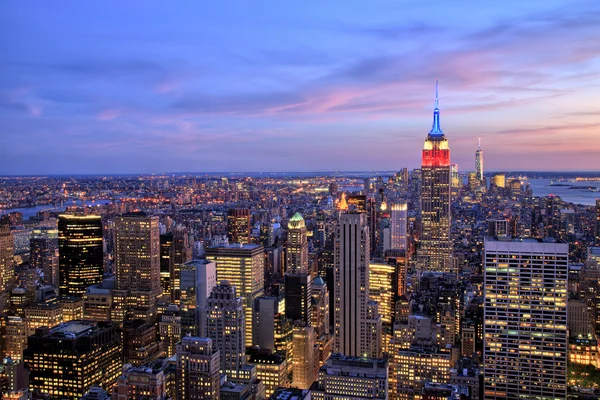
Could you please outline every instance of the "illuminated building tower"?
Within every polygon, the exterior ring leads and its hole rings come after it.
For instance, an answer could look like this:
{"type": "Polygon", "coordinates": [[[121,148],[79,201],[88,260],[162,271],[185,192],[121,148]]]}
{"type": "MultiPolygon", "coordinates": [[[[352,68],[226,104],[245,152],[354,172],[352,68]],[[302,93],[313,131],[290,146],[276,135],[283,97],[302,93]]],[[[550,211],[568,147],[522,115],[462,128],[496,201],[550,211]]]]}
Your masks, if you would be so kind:
{"type": "Polygon", "coordinates": [[[194,336],[205,337],[206,309],[206,301],[213,289],[217,285],[216,266],[214,262],[209,260],[192,260],[181,265],[180,280],[180,298],[182,318],[185,314],[191,316],[191,321],[192,331],[185,327],[187,324],[184,323],[184,330],[183,334],[190,333],[194,336]]]}
{"type": "Polygon", "coordinates": [[[220,365],[221,373],[227,374],[229,378],[235,379],[245,363],[245,324],[243,299],[237,296],[237,288],[226,281],[222,281],[221,283],[214,287],[208,299],[206,308],[207,312],[207,336],[213,340],[213,344],[216,349],[220,351],[220,365]]]}
{"type": "Polygon", "coordinates": [[[33,269],[40,269],[44,275],[43,279],[44,283],[57,287],[59,285],[58,260],[57,252],[58,248],[58,231],[56,228],[44,227],[37,227],[32,230],[30,237],[30,267],[33,269]]]}
{"type": "Polygon", "coordinates": [[[220,399],[220,361],[221,355],[219,350],[212,339],[189,336],[183,338],[181,342],[177,347],[177,400],[189,400],[220,399]]]}
{"type": "Polygon", "coordinates": [[[59,270],[60,294],[66,296],[74,296],[83,297],[87,287],[101,282],[103,273],[103,253],[102,222],[100,216],[85,215],[60,215],[58,223],[59,239],[59,270]]]}
{"type": "Polygon", "coordinates": [[[371,262],[369,266],[369,292],[371,300],[379,303],[379,314],[381,315],[382,331],[382,341],[383,351],[388,352],[387,347],[393,334],[393,323],[395,319],[395,304],[397,296],[397,288],[398,282],[396,265],[392,265],[382,262],[371,262]]]}
{"type": "Polygon", "coordinates": [[[476,178],[480,183],[482,185],[484,184],[483,165],[483,151],[481,148],[481,140],[479,137],[479,143],[478,148],[476,152],[475,163],[475,168],[476,178]]]}
{"type": "Polygon", "coordinates": [[[314,329],[312,326],[304,326],[299,322],[293,329],[293,379],[292,386],[301,389],[307,389],[311,386],[315,379],[314,372],[314,361],[315,352],[314,348],[315,344],[314,329]]]}
{"type": "Polygon", "coordinates": [[[154,307],[158,298],[162,294],[160,276],[160,244],[158,220],[158,216],[150,216],[143,212],[126,213],[115,220],[115,252],[116,290],[127,291],[127,304],[129,308],[150,309],[154,307]]]}
{"type": "Polygon", "coordinates": [[[23,352],[27,345],[27,340],[29,333],[26,322],[23,318],[16,316],[7,316],[2,325],[2,358],[9,358],[16,362],[23,360],[23,352]]]}
{"type": "Polygon", "coordinates": [[[391,249],[396,250],[407,250],[407,234],[408,218],[407,203],[396,203],[391,206],[390,220],[391,230],[391,249]]]}
{"type": "Polygon", "coordinates": [[[171,299],[171,292],[172,286],[171,277],[174,272],[174,258],[173,237],[172,233],[160,234],[160,278],[163,298],[171,299]]]}
{"type": "MultiPolygon", "coordinates": [[[[596,199],[596,203],[595,212],[596,216],[595,233],[595,242],[596,246],[600,246],[600,199],[596,199]]],[[[0,263],[2,262],[0,258],[0,263]]]]}
{"type": "Polygon", "coordinates": [[[315,329],[316,337],[318,338],[324,335],[329,336],[330,334],[329,319],[330,312],[329,305],[329,293],[325,282],[322,277],[318,276],[312,283],[311,287],[312,303],[312,325],[315,329]]]}
{"type": "Polygon", "coordinates": [[[335,236],[334,265],[334,313],[335,351],[348,356],[361,356],[368,352],[368,334],[366,325],[367,305],[369,301],[369,282],[368,267],[370,251],[370,236],[365,213],[341,213],[335,236]]]}
{"type": "Polygon", "coordinates": [[[235,243],[246,244],[250,243],[251,225],[251,214],[249,209],[239,209],[229,209],[227,218],[228,230],[228,238],[230,243],[235,243]]]}
{"type": "Polygon", "coordinates": [[[485,295],[484,318],[484,399],[521,399],[528,398],[566,399],[567,369],[567,299],[568,243],[544,242],[533,239],[518,240],[486,238],[484,245],[484,291],[485,295]]]}
{"type": "Polygon", "coordinates": [[[388,359],[376,359],[361,357],[351,357],[340,354],[332,354],[324,365],[319,370],[317,383],[311,387],[311,398],[316,399],[388,399],[388,359]]]}
{"type": "Polygon", "coordinates": [[[206,250],[206,258],[216,262],[217,276],[218,281],[228,281],[231,285],[236,287],[237,293],[242,297],[244,302],[245,328],[245,346],[250,347],[253,343],[253,326],[252,322],[253,314],[253,308],[256,298],[261,297],[264,293],[264,249],[262,245],[248,244],[230,244],[217,247],[211,247],[206,250]]]}
{"type": "Polygon", "coordinates": [[[14,266],[13,262],[14,252],[14,239],[10,229],[10,219],[6,216],[1,216],[0,221],[0,293],[10,288],[10,285],[14,276],[14,266]]]}
{"type": "Polygon", "coordinates": [[[29,379],[29,388],[33,393],[46,394],[54,398],[78,400],[89,390],[92,385],[98,385],[106,389],[111,388],[121,373],[122,365],[122,347],[121,336],[117,325],[110,323],[98,323],[83,321],[71,321],[51,329],[45,328],[39,328],[36,333],[28,338],[28,346],[24,353],[25,362],[30,374],[29,379]]]}
{"type": "Polygon", "coordinates": [[[32,304],[24,308],[24,313],[29,335],[33,335],[38,327],[49,327],[51,328],[64,322],[63,319],[63,313],[61,305],[56,302],[50,302],[46,303],[38,303],[32,304]]]}
{"type": "Polygon", "coordinates": [[[459,188],[463,185],[460,179],[459,174],[458,164],[454,163],[451,164],[452,184],[452,188],[455,189],[459,188]]]}
{"type": "Polygon", "coordinates": [[[437,81],[436,83],[436,95],[433,124],[432,128],[427,137],[422,154],[421,216],[422,230],[420,241],[420,247],[417,254],[419,263],[418,267],[421,271],[426,270],[450,272],[452,268],[451,258],[452,252],[452,242],[450,238],[450,232],[451,216],[450,212],[451,196],[451,181],[450,152],[447,139],[441,129],[440,124],[438,102],[437,81]]]}
{"type": "Polygon", "coordinates": [[[61,297],[57,300],[62,309],[63,318],[63,322],[68,322],[74,320],[79,320],[83,319],[83,312],[84,302],[83,298],[77,297],[61,297]]]}
{"type": "Polygon", "coordinates": [[[281,297],[261,297],[255,300],[254,321],[254,325],[256,328],[256,340],[255,344],[262,350],[269,351],[280,354],[285,357],[288,372],[292,371],[293,364],[292,355],[292,334],[293,324],[291,320],[285,317],[285,300],[281,297]]]}
{"type": "Polygon", "coordinates": [[[295,274],[298,273],[308,273],[308,250],[307,231],[304,219],[299,213],[295,213],[288,223],[287,249],[286,254],[287,265],[286,272],[295,274]]]}
{"type": "Polygon", "coordinates": [[[285,310],[286,318],[288,318],[295,322],[300,320],[303,326],[311,325],[312,320],[311,297],[312,299],[311,288],[311,274],[286,274],[284,278],[285,298],[285,310]]]}
{"type": "Polygon", "coordinates": [[[177,305],[172,304],[168,306],[164,313],[160,317],[158,325],[159,333],[161,341],[164,343],[164,349],[167,357],[172,357],[176,352],[176,346],[182,337],[182,326],[180,312],[177,305]]]}

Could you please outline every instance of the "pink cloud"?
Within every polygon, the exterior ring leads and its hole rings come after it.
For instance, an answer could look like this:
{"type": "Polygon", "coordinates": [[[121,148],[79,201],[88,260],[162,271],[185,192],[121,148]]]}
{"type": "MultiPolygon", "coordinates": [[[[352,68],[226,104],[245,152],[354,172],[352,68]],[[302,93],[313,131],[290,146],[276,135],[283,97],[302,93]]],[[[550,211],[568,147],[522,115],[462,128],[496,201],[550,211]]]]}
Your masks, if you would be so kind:
{"type": "Polygon", "coordinates": [[[119,109],[111,108],[112,109],[107,109],[101,112],[97,115],[97,119],[101,121],[106,121],[115,119],[122,115],[123,110],[119,109]]]}

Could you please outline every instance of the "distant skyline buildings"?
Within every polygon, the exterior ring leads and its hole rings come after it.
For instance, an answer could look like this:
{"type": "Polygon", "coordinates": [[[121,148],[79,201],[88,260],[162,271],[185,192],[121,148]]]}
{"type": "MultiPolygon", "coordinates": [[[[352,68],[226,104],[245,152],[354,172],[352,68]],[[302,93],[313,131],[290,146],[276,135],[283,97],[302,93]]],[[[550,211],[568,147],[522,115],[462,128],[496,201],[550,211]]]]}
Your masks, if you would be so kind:
{"type": "Polygon", "coordinates": [[[398,164],[416,168],[422,120],[428,113],[426,89],[437,76],[453,104],[446,112],[453,140],[453,162],[472,166],[472,139],[482,135],[487,146],[486,169],[551,170],[559,166],[575,170],[596,170],[600,144],[589,140],[597,126],[593,99],[596,77],[588,73],[598,54],[584,50],[600,37],[600,28],[591,17],[600,7],[592,1],[574,5],[564,0],[555,2],[468,3],[452,1],[433,7],[420,6],[399,12],[395,2],[381,2],[368,10],[315,2],[306,7],[281,3],[275,7],[239,5],[235,14],[225,4],[193,5],[185,10],[168,4],[149,4],[143,16],[123,3],[106,10],[98,4],[75,4],[51,20],[43,17],[52,11],[50,4],[26,10],[19,2],[1,4],[0,13],[13,23],[6,26],[7,69],[3,75],[1,118],[11,123],[0,139],[0,148],[7,149],[0,159],[0,174],[147,173],[159,171],[251,171],[260,163],[260,170],[392,170],[398,164]],[[548,31],[561,37],[565,45],[556,50],[548,31]],[[533,146],[543,134],[546,146],[533,146]],[[142,136],[145,146],[131,146],[142,136]],[[296,43],[297,53],[283,43],[296,43]],[[501,27],[516,26],[518,33],[501,27]],[[75,79],[86,84],[70,86],[75,79]],[[108,36],[94,34],[98,32],[113,32],[108,36]],[[565,24],[566,19],[582,23],[565,24]],[[529,22],[543,20],[543,26],[529,22]]]}

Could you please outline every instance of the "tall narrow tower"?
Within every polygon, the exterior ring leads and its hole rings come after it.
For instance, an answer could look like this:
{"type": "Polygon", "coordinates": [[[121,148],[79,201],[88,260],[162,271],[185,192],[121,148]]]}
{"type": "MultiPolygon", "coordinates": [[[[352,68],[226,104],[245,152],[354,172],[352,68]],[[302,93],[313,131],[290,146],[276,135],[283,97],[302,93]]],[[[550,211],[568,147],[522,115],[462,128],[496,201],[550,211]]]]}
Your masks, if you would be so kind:
{"type": "Polygon", "coordinates": [[[451,215],[450,211],[451,197],[451,175],[450,152],[447,139],[441,129],[440,124],[438,94],[438,86],[436,80],[436,88],[435,105],[432,128],[425,141],[422,156],[421,218],[422,224],[422,230],[419,249],[417,253],[420,270],[443,271],[449,271],[453,268],[451,262],[452,246],[450,238],[450,231],[451,215]]]}
{"type": "Polygon", "coordinates": [[[288,223],[288,238],[286,258],[287,262],[287,267],[286,272],[295,274],[298,273],[308,273],[308,252],[307,231],[305,221],[299,213],[295,213],[288,223]]]}
{"type": "Polygon", "coordinates": [[[475,164],[476,176],[477,179],[482,185],[484,181],[483,172],[483,151],[481,148],[481,140],[479,137],[478,149],[476,152],[475,164]]]}

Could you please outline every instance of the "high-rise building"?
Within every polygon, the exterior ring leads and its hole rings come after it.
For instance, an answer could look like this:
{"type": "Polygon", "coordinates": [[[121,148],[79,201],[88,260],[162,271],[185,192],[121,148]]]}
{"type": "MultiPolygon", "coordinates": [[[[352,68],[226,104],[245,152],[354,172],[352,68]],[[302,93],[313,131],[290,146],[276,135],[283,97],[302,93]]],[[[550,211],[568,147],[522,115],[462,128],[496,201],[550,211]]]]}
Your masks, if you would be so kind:
{"type": "Polygon", "coordinates": [[[174,273],[174,256],[173,237],[173,233],[160,234],[160,277],[163,298],[171,299],[172,282],[172,276],[174,273]]]}
{"type": "Polygon", "coordinates": [[[244,209],[236,208],[234,209],[229,209],[227,218],[228,230],[228,238],[230,243],[235,243],[246,244],[250,243],[251,225],[251,214],[249,209],[244,209]]]}
{"type": "Polygon", "coordinates": [[[452,174],[451,178],[452,188],[456,190],[462,186],[462,183],[459,174],[458,164],[452,162],[451,167],[451,174],[452,174]]]}
{"type": "Polygon", "coordinates": [[[484,395],[486,399],[521,399],[525,398],[566,399],[567,357],[567,297],[568,243],[545,242],[534,239],[504,239],[486,238],[484,245],[484,291],[485,295],[484,318],[484,395]]]}
{"type": "Polygon", "coordinates": [[[189,231],[183,226],[175,226],[173,233],[173,263],[170,276],[171,290],[171,301],[178,305],[180,304],[180,296],[181,286],[180,277],[182,265],[192,260],[193,248],[193,244],[189,239],[189,231]]]}
{"type": "Polygon", "coordinates": [[[143,365],[153,361],[164,355],[163,346],[164,342],[157,340],[157,331],[154,324],[149,324],[142,320],[134,320],[132,321],[125,321],[122,331],[123,335],[124,353],[124,362],[136,366],[143,365]]]}
{"type": "Polygon", "coordinates": [[[289,387],[288,369],[286,359],[282,354],[268,352],[260,350],[258,351],[251,351],[248,353],[249,357],[249,364],[256,366],[257,378],[263,382],[265,387],[265,394],[269,399],[278,387],[289,387]]]}
{"type": "Polygon", "coordinates": [[[218,282],[226,280],[237,289],[237,293],[243,298],[244,305],[245,325],[245,343],[246,347],[252,346],[253,336],[253,323],[252,325],[254,303],[256,299],[264,294],[264,249],[262,245],[248,244],[228,244],[215,247],[209,247],[206,251],[206,258],[216,262],[217,278],[218,282]]]}
{"type": "Polygon", "coordinates": [[[87,287],[101,283],[103,274],[103,242],[101,217],[92,215],[69,215],[65,214],[59,216],[58,226],[59,244],[59,289],[61,295],[83,297],[87,287]]]}
{"type": "Polygon", "coordinates": [[[43,273],[43,279],[44,283],[57,287],[59,285],[58,258],[57,252],[58,248],[58,229],[49,227],[37,227],[32,230],[30,237],[30,267],[33,269],[40,269],[43,273]]]}
{"type": "Polygon", "coordinates": [[[7,215],[0,217],[0,293],[9,289],[10,284],[14,276],[14,265],[13,261],[14,253],[14,239],[10,227],[10,220],[7,215]]]}
{"type": "Polygon", "coordinates": [[[256,328],[255,334],[256,338],[255,343],[261,349],[272,351],[276,351],[275,344],[275,340],[276,322],[279,316],[285,318],[285,301],[283,298],[263,296],[256,299],[254,310],[254,320],[253,322],[256,328]]]}
{"type": "Polygon", "coordinates": [[[396,203],[392,204],[390,216],[391,234],[391,245],[390,249],[397,250],[407,250],[407,240],[408,236],[407,232],[408,224],[408,210],[407,203],[396,203]]]}
{"type": "Polygon", "coordinates": [[[311,274],[299,273],[297,274],[286,274],[284,278],[285,298],[285,316],[295,322],[300,320],[303,326],[311,325],[312,321],[311,286],[311,274]]]}
{"type": "Polygon", "coordinates": [[[212,339],[189,336],[183,338],[181,342],[177,347],[177,399],[182,400],[220,399],[220,352],[212,339]]]}
{"type": "Polygon", "coordinates": [[[208,300],[206,305],[207,317],[206,327],[207,331],[207,336],[213,340],[213,345],[220,353],[220,365],[221,373],[226,374],[231,378],[236,379],[238,374],[245,362],[245,332],[244,303],[242,298],[237,296],[237,288],[226,281],[223,281],[214,287],[208,300]]]}
{"type": "Polygon", "coordinates": [[[115,222],[115,252],[116,290],[127,291],[127,306],[131,308],[150,309],[154,307],[157,300],[162,294],[160,275],[160,244],[158,220],[158,216],[150,216],[143,212],[131,212],[118,217],[115,222]]]}
{"type": "Polygon", "coordinates": [[[192,260],[181,265],[180,278],[180,294],[181,312],[193,315],[194,336],[205,337],[206,333],[206,302],[213,288],[217,285],[216,266],[214,262],[209,260],[192,260]]]}
{"type": "Polygon", "coordinates": [[[421,216],[421,224],[422,228],[418,253],[418,269],[423,270],[441,271],[448,272],[452,270],[451,258],[452,254],[452,244],[450,237],[451,214],[450,210],[451,198],[451,180],[450,151],[447,140],[440,126],[437,85],[436,81],[436,94],[433,124],[425,142],[422,154],[421,216]]]}
{"type": "Polygon", "coordinates": [[[368,269],[370,250],[370,236],[365,213],[341,213],[335,236],[334,297],[334,317],[335,347],[336,351],[348,356],[362,356],[368,352],[368,333],[366,329],[367,304],[369,300],[369,280],[368,269]]]}
{"type": "Polygon", "coordinates": [[[293,329],[293,379],[292,386],[302,389],[308,389],[312,384],[315,379],[314,373],[315,339],[315,334],[313,326],[304,326],[298,323],[293,329]]]}
{"type": "Polygon", "coordinates": [[[166,372],[165,366],[161,359],[156,361],[142,366],[132,367],[124,371],[122,375],[118,378],[117,383],[113,388],[111,400],[126,400],[141,399],[166,400],[169,398],[167,389],[168,375],[166,372]]]}
{"type": "Polygon", "coordinates": [[[475,163],[475,168],[476,178],[480,183],[481,186],[484,182],[483,167],[483,151],[481,148],[481,140],[479,137],[479,143],[478,148],[476,152],[475,163]]]}
{"type": "Polygon", "coordinates": [[[363,357],[351,357],[340,354],[332,354],[324,365],[319,370],[317,383],[311,389],[311,398],[318,399],[388,399],[388,361],[386,358],[382,359],[375,359],[363,357]]]}
{"type": "Polygon", "coordinates": [[[387,346],[393,334],[393,325],[395,318],[395,305],[397,297],[398,287],[397,269],[396,265],[382,262],[371,262],[369,266],[369,292],[371,300],[379,303],[378,311],[381,316],[382,328],[382,340],[383,350],[387,352],[387,346]]]}
{"type": "MultiPolygon", "coordinates": [[[[595,214],[596,214],[595,235],[595,244],[600,247],[600,199],[596,199],[595,214]]],[[[0,263],[2,262],[0,258],[0,263]]]]}
{"type": "Polygon", "coordinates": [[[299,213],[295,213],[288,223],[288,227],[286,259],[286,272],[295,274],[298,273],[308,273],[308,250],[307,231],[304,219],[299,213]]]}
{"type": "Polygon", "coordinates": [[[115,383],[121,372],[122,366],[122,343],[120,333],[116,324],[109,323],[81,321],[72,321],[60,325],[50,330],[44,327],[36,330],[36,334],[28,337],[28,346],[24,353],[24,359],[30,374],[29,381],[30,390],[34,393],[45,394],[53,398],[78,400],[89,390],[92,385],[98,385],[106,389],[110,388],[115,383]]]}

